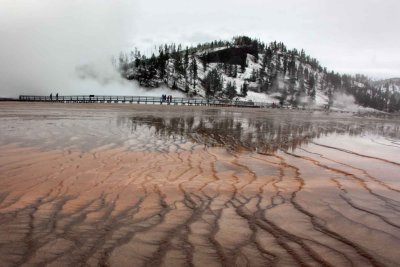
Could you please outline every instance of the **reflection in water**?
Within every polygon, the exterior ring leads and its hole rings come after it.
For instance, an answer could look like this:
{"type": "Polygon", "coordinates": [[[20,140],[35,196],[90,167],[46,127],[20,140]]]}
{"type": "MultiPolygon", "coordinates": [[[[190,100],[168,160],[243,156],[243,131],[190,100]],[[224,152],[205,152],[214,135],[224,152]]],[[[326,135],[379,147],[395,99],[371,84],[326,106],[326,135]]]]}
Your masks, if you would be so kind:
{"type": "Polygon", "coordinates": [[[40,108],[25,110],[11,110],[0,114],[1,129],[0,144],[18,143],[26,145],[35,145],[45,148],[75,148],[87,151],[103,146],[114,147],[122,147],[138,151],[168,151],[185,143],[203,144],[209,146],[223,146],[233,151],[243,149],[268,153],[274,152],[279,149],[292,150],[317,138],[333,134],[344,134],[352,136],[368,134],[384,136],[390,138],[400,138],[399,121],[382,118],[360,118],[343,114],[334,114],[314,113],[301,111],[297,113],[285,110],[255,110],[239,112],[225,111],[218,109],[183,109],[159,111],[154,106],[145,108],[139,112],[128,109],[85,109],[61,108],[57,107],[52,109],[40,108]]]}
{"type": "Polygon", "coordinates": [[[315,117],[311,114],[304,114],[300,116],[292,115],[285,117],[268,116],[255,118],[242,116],[243,114],[226,113],[219,110],[207,110],[199,114],[183,114],[183,116],[151,116],[119,117],[117,123],[119,127],[129,127],[132,132],[143,131],[145,127],[148,132],[152,132],[159,138],[176,138],[183,137],[193,142],[213,146],[222,146],[231,150],[246,149],[266,153],[272,153],[279,149],[292,150],[317,138],[331,134],[346,134],[352,136],[356,136],[364,134],[380,135],[395,138],[399,137],[399,125],[388,122],[380,122],[366,123],[358,119],[344,120],[340,118],[336,120],[328,117],[315,117]]]}

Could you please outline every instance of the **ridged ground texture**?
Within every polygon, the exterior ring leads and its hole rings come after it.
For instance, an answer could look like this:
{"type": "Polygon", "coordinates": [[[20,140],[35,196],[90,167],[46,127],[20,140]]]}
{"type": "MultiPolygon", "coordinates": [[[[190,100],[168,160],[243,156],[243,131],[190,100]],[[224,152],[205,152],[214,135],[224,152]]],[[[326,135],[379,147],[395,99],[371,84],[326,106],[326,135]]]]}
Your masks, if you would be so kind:
{"type": "Polygon", "coordinates": [[[105,106],[1,104],[0,109],[0,266],[398,266],[400,259],[400,174],[398,123],[392,119],[360,118],[356,116],[283,111],[216,110],[191,108],[142,106],[129,107],[105,106]]]}

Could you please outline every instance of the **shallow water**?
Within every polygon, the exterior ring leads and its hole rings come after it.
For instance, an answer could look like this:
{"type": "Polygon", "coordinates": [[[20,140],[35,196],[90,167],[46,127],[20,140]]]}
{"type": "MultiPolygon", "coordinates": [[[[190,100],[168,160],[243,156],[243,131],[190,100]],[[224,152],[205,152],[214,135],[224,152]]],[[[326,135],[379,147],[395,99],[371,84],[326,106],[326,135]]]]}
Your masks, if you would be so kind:
{"type": "Polygon", "coordinates": [[[147,266],[205,266],[291,266],[295,265],[316,266],[324,265],[343,266],[396,266],[400,261],[398,250],[400,246],[400,126],[398,119],[362,117],[347,114],[251,109],[225,109],[144,105],[81,105],[0,103],[0,260],[3,266],[74,266],[78,265],[147,266]]]}

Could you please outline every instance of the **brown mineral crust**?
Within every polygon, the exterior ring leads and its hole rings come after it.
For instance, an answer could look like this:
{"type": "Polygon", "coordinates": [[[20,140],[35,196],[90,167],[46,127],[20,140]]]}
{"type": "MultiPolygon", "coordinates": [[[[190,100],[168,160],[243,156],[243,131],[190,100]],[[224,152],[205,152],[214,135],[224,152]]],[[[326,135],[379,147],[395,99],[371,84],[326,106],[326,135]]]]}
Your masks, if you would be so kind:
{"type": "Polygon", "coordinates": [[[340,159],[329,153],[330,158],[316,158],[304,151],[293,153],[283,151],[275,155],[264,155],[250,152],[230,153],[222,148],[207,148],[196,146],[191,151],[173,152],[139,152],[121,149],[101,149],[85,152],[41,149],[9,145],[0,147],[0,223],[0,256],[5,266],[18,265],[69,265],[86,263],[90,265],[150,265],[186,266],[191,265],[262,266],[271,264],[284,265],[393,265],[399,260],[396,252],[400,234],[399,218],[396,209],[398,201],[398,185],[385,183],[381,177],[373,177],[358,166],[340,165],[340,159]]]}

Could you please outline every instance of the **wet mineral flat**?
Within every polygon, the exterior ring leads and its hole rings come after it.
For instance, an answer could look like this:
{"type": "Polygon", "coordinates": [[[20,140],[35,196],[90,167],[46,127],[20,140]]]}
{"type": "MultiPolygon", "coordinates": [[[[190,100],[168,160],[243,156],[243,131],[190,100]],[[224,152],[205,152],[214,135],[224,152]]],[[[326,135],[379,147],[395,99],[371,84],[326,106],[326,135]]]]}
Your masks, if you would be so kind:
{"type": "Polygon", "coordinates": [[[142,105],[3,103],[0,107],[0,266],[283,266],[399,266],[400,255],[400,121],[387,117],[371,117],[348,114],[268,109],[223,109],[219,108],[142,105]]]}

